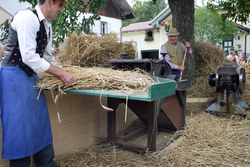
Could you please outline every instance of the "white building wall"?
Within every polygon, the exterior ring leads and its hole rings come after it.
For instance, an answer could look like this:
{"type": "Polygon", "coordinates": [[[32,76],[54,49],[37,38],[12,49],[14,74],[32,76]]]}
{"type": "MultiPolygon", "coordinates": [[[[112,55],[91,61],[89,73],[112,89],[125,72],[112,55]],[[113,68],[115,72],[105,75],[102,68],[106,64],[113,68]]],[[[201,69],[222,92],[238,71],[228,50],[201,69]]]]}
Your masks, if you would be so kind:
{"type": "MultiPolygon", "coordinates": [[[[108,33],[113,32],[117,33],[119,36],[120,38],[121,34],[122,21],[119,19],[103,16],[100,16],[100,20],[95,21],[94,23],[95,24],[91,26],[92,32],[93,32],[99,35],[101,34],[101,22],[107,22],[108,28],[108,33]]],[[[85,14],[86,19],[87,18],[93,14],[85,14]]],[[[79,22],[82,18],[82,15],[79,19],[79,22]]]]}
{"type": "MultiPolygon", "coordinates": [[[[2,24],[6,19],[10,19],[11,20],[14,14],[19,11],[22,10],[26,9],[32,6],[29,3],[25,2],[26,3],[21,3],[17,0],[0,0],[0,24],[2,24]]],[[[0,29],[0,36],[2,32],[0,29]]]]}
{"type": "Polygon", "coordinates": [[[1,15],[0,20],[0,24],[2,24],[6,19],[10,19],[8,20],[12,19],[12,15],[7,12],[1,8],[0,9],[0,17],[1,15]]]}
{"type": "MultiPolygon", "coordinates": [[[[244,32],[239,31],[241,32],[237,35],[236,36],[234,39],[234,49],[238,51],[240,53],[238,54],[245,53],[245,40],[246,38],[247,46],[250,46],[250,34],[248,35],[244,32]]],[[[250,57],[250,47],[246,47],[247,58],[249,55],[250,57]]]]}
{"type": "Polygon", "coordinates": [[[163,44],[168,40],[166,35],[166,31],[165,31],[164,27],[159,28],[161,29],[155,29],[153,30],[153,34],[154,40],[152,41],[145,41],[145,32],[147,31],[142,31],[126,32],[122,33],[122,41],[125,42],[131,42],[129,41],[135,42],[137,46],[136,51],[137,49],[137,58],[140,59],[142,58],[141,53],[142,50],[159,50],[159,54],[160,53],[160,49],[163,44]]]}

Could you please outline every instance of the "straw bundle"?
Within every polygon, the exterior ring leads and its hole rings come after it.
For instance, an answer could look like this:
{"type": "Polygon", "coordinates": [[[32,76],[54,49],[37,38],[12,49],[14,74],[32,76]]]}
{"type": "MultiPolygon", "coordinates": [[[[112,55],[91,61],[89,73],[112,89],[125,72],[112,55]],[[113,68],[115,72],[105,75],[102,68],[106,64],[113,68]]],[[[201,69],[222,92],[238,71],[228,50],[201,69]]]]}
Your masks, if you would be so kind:
{"type": "Polygon", "coordinates": [[[122,43],[118,42],[118,35],[115,33],[111,33],[106,35],[100,36],[87,35],[81,34],[71,34],[68,39],[66,46],[66,49],[64,53],[60,55],[58,55],[59,62],[63,64],[66,64],[78,66],[89,66],[87,67],[96,66],[103,66],[101,67],[109,66],[110,63],[109,63],[111,59],[118,59],[122,58],[121,55],[122,53],[126,53],[128,54],[128,58],[131,59],[135,58],[135,51],[133,45],[130,43],[122,43]]]}
{"type": "Polygon", "coordinates": [[[130,94],[140,92],[147,92],[149,85],[153,84],[154,80],[148,74],[137,71],[123,71],[115,70],[107,68],[93,67],[80,67],[73,66],[69,67],[66,67],[63,69],[73,74],[77,79],[77,80],[74,84],[69,86],[65,86],[63,82],[58,78],[53,75],[47,74],[40,75],[41,81],[36,86],[40,88],[57,89],[64,91],[68,90],[97,89],[105,90],[107,89],[116,90],[123,93],[130,94]]]}
{"type": "MultiPolygon", "coordinates": [[[[205,42],[200,41],[196,41],[195,44],[194,52],[196,63],[195,61],[196,67],[195,66],[196,71],[196,75],[203,75],[205,76],[200,76],[192,79],[190,80],[195,81],[193,85],[191,86],[196,87],[204,87],[208,86],[208,78],[209,74],[215,74],[218,67],[221,66],[226,63],[233,63],[226,59],[224,51],[221,50],[221,48],[215,46],[205,42]]],[[[202,89],[197,89],[189,90],[188,93],[188,97],[197,97],[201,98],[205,97],[214,97],[215,95],[215,88],[209,88],[211,89],[204,88],[200,88],[202,89]]]]}

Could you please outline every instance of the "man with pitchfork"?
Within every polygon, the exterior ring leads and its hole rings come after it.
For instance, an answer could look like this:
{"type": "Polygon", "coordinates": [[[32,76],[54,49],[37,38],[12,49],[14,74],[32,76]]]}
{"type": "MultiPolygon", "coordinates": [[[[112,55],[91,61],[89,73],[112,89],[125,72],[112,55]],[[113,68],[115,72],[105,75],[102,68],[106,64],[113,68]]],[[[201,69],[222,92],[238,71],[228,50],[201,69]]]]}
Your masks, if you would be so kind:
{"type": "Polygon", "coordinates": [[[173,72],[173,76],[174,75],[180,76],[182,72],[183,72],[185,68],[184,64],[185,60],[185,58],[190,56],[191,54],[192,56],[192,49],[190,48],[190,44],[189,42],[185,42],[185,45],[182,43],[178,41],[178,35],[181,33],[177,32],[176,28],[172,27],[167,34],[168,38],[168,41],[163,45],[162,45],[160,53],[161,54],[160,59],[163,59],[165,55],[165,59],[168,64],[169,63],[170,66],[173,72]]]}

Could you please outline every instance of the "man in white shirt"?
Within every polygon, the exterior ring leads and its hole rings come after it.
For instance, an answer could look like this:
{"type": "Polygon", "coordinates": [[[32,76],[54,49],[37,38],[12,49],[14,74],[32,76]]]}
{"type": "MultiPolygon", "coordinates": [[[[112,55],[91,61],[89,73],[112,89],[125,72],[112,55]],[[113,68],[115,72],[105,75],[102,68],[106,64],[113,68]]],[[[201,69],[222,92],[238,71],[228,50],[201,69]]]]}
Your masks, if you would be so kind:
{"type": "Polygon", "coordinates": [[[14,16],[10,26],[9,33],[8,42],[4,57],[0,71],[0,105],[3,137],[2,148],[2,158],[6,159],[10,159],[10,167],[29,167],[30,163],[30,156],[33,156],[35,162],[38,167],[57,167],[53,160],[54,154],[52,143],[53,142],[48,111],[45,97],[42,91],[37,101],[37,97],[39,90],[35,87],[37,80],[37,73],[46,72],[54,75],[61,79],[66,85],[70,85],[76,81],[76,78],[72,74],[67,72],[60,68],[53,65],[54,58],[51,53],[52,43],[52,31],[50,22],[47,20],[56,20],[57,14],[63,10],[63,5],[67,2],[64,0],[38,0],[38,5],[33,9],[20,11],[14,16]]]}
{"type": "Polygon", "coordinates": [[[238,56],[237,56],[235,51],[231,51],[230,55],[227,56],[227,59],[233,61],[237,63],[237,66],[239,64],[239,60],[238,56]]]}

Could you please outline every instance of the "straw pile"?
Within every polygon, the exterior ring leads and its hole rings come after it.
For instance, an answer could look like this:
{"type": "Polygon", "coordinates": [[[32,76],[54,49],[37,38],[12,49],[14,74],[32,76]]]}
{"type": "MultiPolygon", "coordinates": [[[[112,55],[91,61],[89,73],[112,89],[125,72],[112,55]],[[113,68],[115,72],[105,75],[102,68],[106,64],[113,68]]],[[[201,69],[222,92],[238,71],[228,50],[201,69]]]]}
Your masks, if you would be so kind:
{"type": "MultiPolygon", "coordinates": [[[[218,67],[223,65],[224,64],[229,63],[234,64],[234,62],[230,62],[228,59],[227,61],[224,51],[220,48],[205,42],[200,41],[196,41],[195,44],[194,53],[196,61],[195,63],[196,65],[196,75],[203,75],[205,76],[200,76],[193,78],[190,79],[193,83],[192,87],[204,87],[208,86],[208,78],[209,74],[215,74],[218,67]]],[[[215,88],[208,88],[210,89],[204,88],[202,88],[198,89],[188,90],[188,97],[203,98],[211,97],[215,97],[215,88]]]]}
{"type": "Polygon", "coordinates": [[[116,33],[112,33],[105,35],[101,36],[97,36],[80,34],[74,34],[74,33],[69,36],[66,46],[66,48],[65,52],[60,55],[58,55],[59,62],[63,64],[65,64],[86,67],[99,66],[103,67],[108,66],[111,59],[122,59],[121,54],[123,53],[127,53],[128,55],[128,59],[132,59],[135,58],[135,50],[132,44],[130,43],[122,43],[118,42],[118,36],[116,33]]]}
{"type": "MultiPolygon", "coordinates": [[[[244,94],[242,96],[243,99],[250,104],[250,75],[247,75],[246,80],[244,94]]],[[[250,65],[249,66],[250,68],[250,65]]]]}
{"type": "Polygon", "coordinates": [[[250,65],[249,65],[245,68],[247,69],[246,72],[247,75],[250,76],[250,65]]]}
{"type": "Polygon", "coordinates": [[[63,82],[58,78],[56,76],[48,74],[43,74],[38,77],[42,80],[37,84],[37,87],[42,88],[46,88],[54,90],[56,89],[64,91],[69,90],[95,89],[105,90],[109,89],[110,90],[117,90],[118,92],[122,92],[126,94],[129,94],[141,92],[148,92],[148,86],[156,82],[149,75],[138,70],[136,71],[126,71],[114,70],[109,68],[93,67],[81,67],[71,66],[69,67],[65,67],[64,70],[69,72],[73,74],[78,80],[74,84],[69,86],[65,86],[63,82]]]}
{"type": "Polygon", "coordinates": [[[97,145],[85,150],[76,152],[56,161],[60,167],[73,167],[80,166],[78,167],[93,166],[114,166],[137,167],[142,167],[155,166],[159,167],[168,166],[184,167],[197,166],[250,166],[250,142],[249,138],[250,132],[250,120],[241,120],[237,117],[217,117],[208,113],[200,112],[200,113],[187,116],[187,125],[185,129],[182,133],[182,136],[163,149],[151,154],[140,155],[118,149],[114,147],[108,147],[104,145],[97,145]]]}

